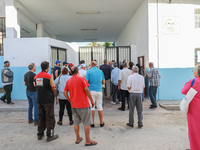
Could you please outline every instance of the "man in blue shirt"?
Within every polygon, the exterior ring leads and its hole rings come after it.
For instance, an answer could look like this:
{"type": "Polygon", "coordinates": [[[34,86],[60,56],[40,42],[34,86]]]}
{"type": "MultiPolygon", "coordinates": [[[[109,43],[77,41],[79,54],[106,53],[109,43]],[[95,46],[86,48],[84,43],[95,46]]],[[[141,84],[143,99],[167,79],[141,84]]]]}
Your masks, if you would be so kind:
{"type": "MultiPolygon", "coordinates": [[[[93,99],[94,103],[96,103],[96,106],[98,110],[100,121],[100,126],[102,127],[106,124],[103,121],[103,116],[102,99],[102,84],[105,84],[105,79],[104,75],[102,71],[96,67],[97,65],[98,64],[94,61],[92,61],[90,67],[91,65],[91,69],[87,71],[86,75],[86,79],[90,85],[89,88],[90,91],[93,99]]],[[[93,123],[92,125],[91,123],[91,127],[95,127],[94,123],[95,107],[91,108],[93,123]]]]}
{"type": "Polygon", "coordinates": [[[111,94],[110,90],[111,92],[110,88],[111,90],[110,83],[111,71],[111,67],[107,64],[107,60],[105,58],[104,63],[104,65],[101,65],[100,68],[103,72],[105,77],[105,79],[106,85],[105,83],[106,92],[107,100],[110,100],[111,98],[110,94],[111,94]]]}
{"type": "Polygon", "coordinates": [[[112,87],[113,93],[112,98],[113,102],[112,100],[111,104],[116,104],[116,96],[118,84],[119,72],[121,71],[118,67],[117,62],[114,62],[113,64],[114,68],[111,73],[111,77],[112,87]]]}

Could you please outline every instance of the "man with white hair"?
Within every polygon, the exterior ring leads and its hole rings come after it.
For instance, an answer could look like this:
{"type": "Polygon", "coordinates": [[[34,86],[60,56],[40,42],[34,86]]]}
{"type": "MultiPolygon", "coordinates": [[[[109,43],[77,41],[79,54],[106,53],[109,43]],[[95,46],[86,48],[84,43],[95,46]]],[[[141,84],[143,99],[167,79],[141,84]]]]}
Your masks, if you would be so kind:
{"type": "Polygon", "coordinates": [[[81,69],[79,71],[79,76],[81,76],[85,78],[86,74],[86,69],[85,71],[86,65],[84,64],[82,64],[80,65],[81,69]]]}
{"type": "Polygon", "coordinates": [[[154,68],[154,63],[152,62],[150,62],[149,65],[150,70],[148,74],[147,72],[146,74],[148,77],[150,82],[149,93],[150,98],[152,105],[150,105],[149,109],[150,107],[150,109],[157,108],[156,97],[157,91],[157,87],[160,86],[160,79],[161,77],[157,68],[154,68]]]}
{"type": "Polygon", "coordinates": [[[144,80],[143,76],[139,75],[138,72],[139,70],[137,66],[133,66],[132,69],[132,76],[131,74],[128,78],[127,86],[130,94],[129,99],[129,123],[127,123],[128,126],[133,127],[134,127],[134,112],[135,106],[136,106],[138,117],[138,128],[141,128],[143,125],[142,121],[143,117],[142,112],[143,108],[142,103],[142,96],[143,90],[145,86],[144,80]]]}

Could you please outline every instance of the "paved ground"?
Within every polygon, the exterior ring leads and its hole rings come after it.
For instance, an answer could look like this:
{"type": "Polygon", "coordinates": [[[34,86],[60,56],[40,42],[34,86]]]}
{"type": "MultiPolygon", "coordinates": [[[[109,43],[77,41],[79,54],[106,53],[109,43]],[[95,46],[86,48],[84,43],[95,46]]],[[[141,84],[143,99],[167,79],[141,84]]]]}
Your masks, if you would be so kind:
{"type": "MultiPolygon", "coordinates": [[[[58,139],[49,143],[45,142],[46,136],[42,141],[38,141],[36,136],[37,130],[36,126],[27,124],[27,113],[24,109],[22,112],[17,112],[12,108],[8,108],[7,105],[0,102],[0,110],[1,108],[0,117],[0,149],[9,150],[30,150],[34,149],[43,150],[72,150],[82,150],[86,149],[105,150],[170,150],[183,150],[189,148],[189,144],[187,132],[188,132],[187,125],[186,115],[179,111],[169,111],[159,107],[153,110],[148,109],[150,103],[148,99],[145,99],[144,106],[144,126],[141,130],[137,128],[137,116],[135,115],[136,122],[134,128],[129,128],[126,124],[128,120],[128,110],[123,112],[117,110],[119,104],[115,105],[111,105],[108,101],[105,102],[104,111],[104,122],[107,124],[102,128],[99,127],[99,120],[96,112],[95,121],[96,128],[91,129],[91,138],[98,141],[98,145],[94,147],[84,147],[84,141],[77,145],[75,143],[75,136],[73,128],[74,127],[69,125],[68,118],[66,115],[64,118],[64,125],[60,126],[56,125],[55,132],[60,135],[58,139]],[[3,107],[7,109],[6,112],[2,110],[3,107]]],[[[23,106],[28,103],[24,101],[18,101],[19,105],[17,104],[10,107],[20,107],[17,109],[23,108],[27,109],[27,105],[23,106]]],[[[83,126],[81,126],[80,132],[85,140],[83,126]]],[[[58,106],[55,106],[56,110],[56,115],[58,110],[58,106]]],[[[58,120],[57,114],[55,119],[58,120]]]]}

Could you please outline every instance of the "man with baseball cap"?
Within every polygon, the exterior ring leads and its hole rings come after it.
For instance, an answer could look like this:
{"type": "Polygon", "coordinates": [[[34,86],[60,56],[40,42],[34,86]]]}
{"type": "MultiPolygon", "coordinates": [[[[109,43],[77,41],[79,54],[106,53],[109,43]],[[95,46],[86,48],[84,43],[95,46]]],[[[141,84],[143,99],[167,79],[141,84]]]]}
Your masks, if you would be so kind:
{"type": "Polygon", "coordinates": [[[61,72],[61,68],[60,67],[61,61],[57,60],[56,59],[55,64],[56,64],[54,68],[53,69],[53,74],[54,80],[59,76],[61,72]]]}
{"type": "Polygon", "coordinates": [[[1,71],[1,78],[3,86],[4,87],[5,93],[0,99],[2,101],[5,103],[6,102],[5,99],[7,100],[7,104],[14,104],[11,100],[11,96],[13,81],[13,76],[14,76],[13,72],[9,69],[10,65],[10,62],[9,61],[5,61],[4,64],[4,66],[1,71]]]}
{"type": "Polygon", "coordinates": [[[86,69],[85,71],[86,65],[84,64],[82,64],[80,65],[81,69],[79,71],[79,76],[85,77],[86,75],[86,69]]]}

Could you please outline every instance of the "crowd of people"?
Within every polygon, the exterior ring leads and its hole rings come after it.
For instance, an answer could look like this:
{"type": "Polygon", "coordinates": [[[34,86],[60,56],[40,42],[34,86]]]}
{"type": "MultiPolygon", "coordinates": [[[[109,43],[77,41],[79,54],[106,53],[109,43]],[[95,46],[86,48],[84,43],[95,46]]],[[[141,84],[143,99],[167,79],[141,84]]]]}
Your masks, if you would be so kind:
{"type": "MultiPolygon", "coordinates": [[[[105,58],[104,64],[99,67],[96,60],[93,60],[88,68],[87,68],[83,59],[77,67],[71,63],[63,62],[63,67],[59,68],[62,62],[58,60],[55,61],[55,66],[53,69],[52,74],[49,74],[49,62],[45,61],[41,63],[41,67],[42,71],[36,75],[34,72],[36,71],[36,66],[33,62],[27,66],[29,70],[24,76],[24,85],[27,87],[26,92],[29,104],[28,115],[28,123],[34,123],[35,126],[38,126],[38,140],[41,140],[44,136],[44,132],[46,128],[47,142],[57,139],[58,135],[53,133],[56,122],[54,112],[54,102],[60,105],[59,114],[59,119],[57,122],[58,126],[63,124],[63,118],[65,107],[67,110],[70,125],[74,125],[74,130],[76,135],[76,139],[75,143],[78,144],[83,140],[79,133],[79,125],[83,122],[85,133],[85,146],[97,145],[97,142],[90,139],[90,127],[94,128],[96,126],[94,121],[95,117],[95,109],[98,109],[99,121],[99,126],[104,128],[105,124],[103,120],[103,104],[104,97],[114,105],[118,103],[122,105],[117,110],[124,111],[129,108],[129,121],[127,125],[134,128],[134,110],[136,106],[138,117],[138,129],[143,127],[143,117],[142,113],[143,109],[142,101],[144,100],[145,78],[144,80],[146,70],[142,69],[138,64],[136,65],[132,62],[127,63],[126,60],[119,64],[113,60],[109,62],[105,58]],[[34,107],[34,120],[32,113],[34,107]],[[125,103],[127,98],[127,104],[125,103]]],[[[13,79],[13,73],[9,68],[10,64],[8,60],[4,62],[4,67],[1,72],[3,85],[6,93],[1,98],[2,101],[10,104],[14,104],[11,100],[11,95],[13,79]]],[[[150,70],[146,75],[150,80],[150,96],[152,104],[149,108],[152,109],[157,107],[156,100],[156,90],[160,83],[160,74],[151,61],[149,64],[150,70]]]]}

